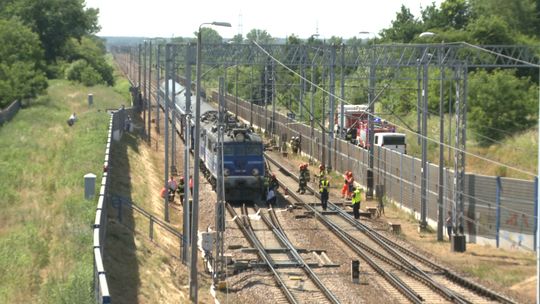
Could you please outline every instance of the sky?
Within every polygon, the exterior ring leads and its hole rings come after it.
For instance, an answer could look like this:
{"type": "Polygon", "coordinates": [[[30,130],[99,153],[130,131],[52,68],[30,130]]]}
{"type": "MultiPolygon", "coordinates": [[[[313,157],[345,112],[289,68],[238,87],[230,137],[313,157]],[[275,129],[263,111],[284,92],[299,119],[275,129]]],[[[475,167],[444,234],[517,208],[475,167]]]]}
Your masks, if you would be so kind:
{"type": "Polygon", "coordinates": [[[212,26],[223,38],[231,38],[240,32],[245,36],[252,29],[266,30],[272,37],[286,37],[293,34],[304,39],[318,32],[320,40],[336,36],[344,38],[370,36],[390,26],[402,4],[409,8],[415,17],[420,17],[420,9],[434,2],[439,5],[442,0],[338,0],[328,1],[284,0],[263,1],[245,0],[197,0],[187,1],[155,0],[150,1],[136,0],[86,0],[86,7],[99,8],[99,22],[101,29],[98,36],[119,36],[170,37],[176,36],[193,37],[201,23],[217,21],[231,23],[231,28],[212,26]],[[362,34],[358,32],[370,32],[362,34]]]}

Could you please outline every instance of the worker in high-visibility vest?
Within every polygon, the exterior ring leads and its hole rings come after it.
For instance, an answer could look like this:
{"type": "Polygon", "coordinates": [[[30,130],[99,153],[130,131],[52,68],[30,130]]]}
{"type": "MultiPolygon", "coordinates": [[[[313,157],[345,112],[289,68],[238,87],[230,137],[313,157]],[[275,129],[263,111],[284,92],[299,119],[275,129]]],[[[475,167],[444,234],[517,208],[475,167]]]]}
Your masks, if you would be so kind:
{"type": "Polygon", "coordinates": [[[322,208],[324,210],[328,209],[327,208],[328,201],[329,195],[329,182],[326,176],[323,176],[320,181],[319,184],[319,190],[322,208]]]}
{"type": "Polygon", "coordinates": [[[351,201],[353,209],[353,214],[355,219],[357,219],[360,217],[360,213],[361,195],[362,191],[361,191],[360,187],[356,187],[354,191],[353,192],[351,201]]]}

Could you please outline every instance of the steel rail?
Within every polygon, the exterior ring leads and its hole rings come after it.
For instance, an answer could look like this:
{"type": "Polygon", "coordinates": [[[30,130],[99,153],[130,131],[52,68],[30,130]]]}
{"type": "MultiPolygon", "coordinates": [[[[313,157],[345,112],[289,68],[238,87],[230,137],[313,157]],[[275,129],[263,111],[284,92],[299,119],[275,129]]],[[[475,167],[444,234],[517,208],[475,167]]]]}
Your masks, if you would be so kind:
{"type": "Polygon", "coordinates": [[[233,218],[235,222],[240,228],[252,246],[253,246],[257,249],[259,257],[266,263],[273,274],[277,282],[287,299],[291,303],[297,304],[298,302],[288,288],[286,284],[276,270],[274,264],[262,245],[248,225],[245,219],[240,218],[234,209],[231,205],[227,203],[226,206],[227,209],[233,218]]]}
{"type": "Polygon", "coordinates": [[[364,224],[355,220],[341,208],[334,204],[329,202],[329,204],[336,212],[337,210],[339,216],[344,219],[357,229],[363,232],[380,246],[388,250],[389,253],[419,273],[427,277],[430,276],[414,265],[401,254],[397,252],[398,250],[402,253],[417,260],[427,265],[450,280],[462,286],[474,291],[483,296],[502,303],[511,304],[517,303],[476,283],[470,281],[460,276],[446,268],[433,262],[422,256],[392,241],[385,236],[364,224]]]}
{"type": "Polygon", "coordinates": [[[272,230],[279,239],[282,244],[288,248],[290,253],[291,253],[298,263],[300,263],[303,270],[308,276],[323,293],[331,303],[335,303],[336,304],[340,302],[336,297],[322,282],[309,266],[300,255],[285,234],[283,229],[279,223],[273,209],[269,210],[270,218],[269,220],[266,215],[262,213],[259,213],[262,219],[268,227],[272,229],[272,230]]]}
{"type": "MultiPolygon", "coordinates": [[[[457,303],[470,303],[462,296],[452,291],[436,282],[428,275],[406,260],[402,255],[398,253],[386,243],[384,245],[378,244],[386,248],[390,248],[389,252],[398,259],[405,262],[405,265],[401,265],[391,260],[361,243],[345,231],[337,232],[342,229],[330,222],[326,217],[313,207],[308,204],[302,202],[302,199],[289,189],[289,193],[295,200],[299,201],[304,208],[311,212],[326,226],[346,243],[349,247],[355,251],[361,248],[390,263],[395,267],[410,274],[430,287],[446,298],[457,303]]],[[[454,274],[446,277],[470,290],[475,291],[481,295],[505,303],[514,303],[514,302],[485,288],[464,279],[454,280],[460,277],[454,274]],[[475,285],[480,288],[470,288],[475,285]]],[[[297,177],[286,168],[280,164],[265,152],[265,158],[278,167],[287,175],[297,181],[297,177]]],[[[354,220],[340,208],[334,204],[329,202],[329,205],[337,211],[348,221],[358,222],[354,220]]],[[[315,190],[308,185],[308,190],[318,197],[319,195],[315,190]]],[[[363,232],[367,230],[363,227],[358,225],[353,226],[363,232]]],[[[446,275],[451,273],[443,270],[442,274],[446,275]]],[[[444,269],[440,266],[434,269],[444,269]]],[[[429,265],[436,265],[430,261],[429,265]]],[[[284,184],[280,183],[283,187],[287,188],[284,184]]],[[[395,245],[387,239],[385,240],[389,242],[393,245],[395,245]]],[[[378,235],[382,235],[377,232],[373,232],[378,235]]],[[[368,232],[366,235],[370,236],[368,232]]]]}

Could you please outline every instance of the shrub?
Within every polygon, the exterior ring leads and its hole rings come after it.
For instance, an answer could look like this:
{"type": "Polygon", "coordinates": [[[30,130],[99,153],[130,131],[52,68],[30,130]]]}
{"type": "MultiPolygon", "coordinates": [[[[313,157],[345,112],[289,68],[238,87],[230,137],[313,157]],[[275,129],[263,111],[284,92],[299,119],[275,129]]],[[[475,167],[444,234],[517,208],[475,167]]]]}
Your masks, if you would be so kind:
{"type": "Polygon", "coordinates": [[[95,70],[92,66],[91,67],[85,59],[81,59],[73,62],[71,64],[66,70],[66,79],[74,81],[80,82],[87,86],[91,86],[102,83],[104,82],[99,72],[95,70]]]}

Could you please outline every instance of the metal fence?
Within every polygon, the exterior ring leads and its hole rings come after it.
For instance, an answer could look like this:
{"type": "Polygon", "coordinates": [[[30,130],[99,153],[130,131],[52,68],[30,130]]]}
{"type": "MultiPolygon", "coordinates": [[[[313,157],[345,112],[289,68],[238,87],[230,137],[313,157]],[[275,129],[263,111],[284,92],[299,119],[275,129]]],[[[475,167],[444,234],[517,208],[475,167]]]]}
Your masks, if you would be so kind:
{"type": "Polygon", "coordinates": [[[18,112],[21,107],[21,102],[19,101],[14,101],[6,108],[2,110],[0,110],[0,126],[4,123],[12,119],[14,115],[18,112]]]}
{"type": "Polygon", "coordinates": [[[116,216],[119,223],[127,227],[131,230],[137,232],[152,242],[157,246],[174,257],[181,259],[183,244],[186,240],[183,239],[183,235],[168,224],[135,204],[128,198],[117,196],[112,196],[112,206],[117,212],[116,216]],[[127,217],[123,214],[127,212],[131,212],[131,216],[127,217]],[[165,235],[168,237],[163,238],[165,235]]]}
{"type": "MultiPolygon", "coordinates": [[[[469,242],[484,243],[507,247],[517,247],[533,251],[536,247],[536,211],[538,207],[536,188],[537,179],[532,181],[500,177],[467,174],[465,178],[464,201],[464,231],[468,236],[469,242]]],[[[260,127],[280,138],[284,135],[289,139],[293,136],[301,136],[301,152],[307,156],[316,160],[325,159],[327,164],[329,159],[333,169],[339,172],[352,171],[358,182],[364,184],[367,179],[369,151],[340,139],[333,139],[330,150],[328,142],[323,145],[322,132],[315,127],[312,131],[309,125],[293,120],[282,114],[275,113],[275,121],[272,123],[272,110],[229,96],[228,97],[229,109],[234,112],[238,108],[238,116],[249,122],[251,118],[253,125],[260,127]]],[[[417,218],[421,209],[421,160],[386,148],[375,147],[373,179],[375,185],[385,185],[386,197],[402,208],[411,211],[417,218]]],[[[438,165],[428,164],[427,181],[427,213],[428,223],[432,226],[436,226],[438,211],[438,165]]],[[[444,214],[451,209],[454,202],[453,183],[454,177],[453,170],[444,168],[444,214]]],[[[217,93],[213,92],[213,98],[217,101],[217,93]]]]}
{"type": "Polygon", "coordinates": [[[110,180],[108,177],[109,159],[111,152],[113,140],[117,140],[121,138],[126,114],[123,108],[113,112],[110,119],[107,141],[103,166],[103,174],[99,194],[98,203],[96,209],[95,221],[93,227],[93,241],[94,263],[94,291],[96,303],[104,304],[111,303],[111,298],[108,287],[106,271],[103,264],[103,258],[105,254],[105,240],[107,224],[107,211],[110,198],[110,189],[109,191],[110,180]]]}

